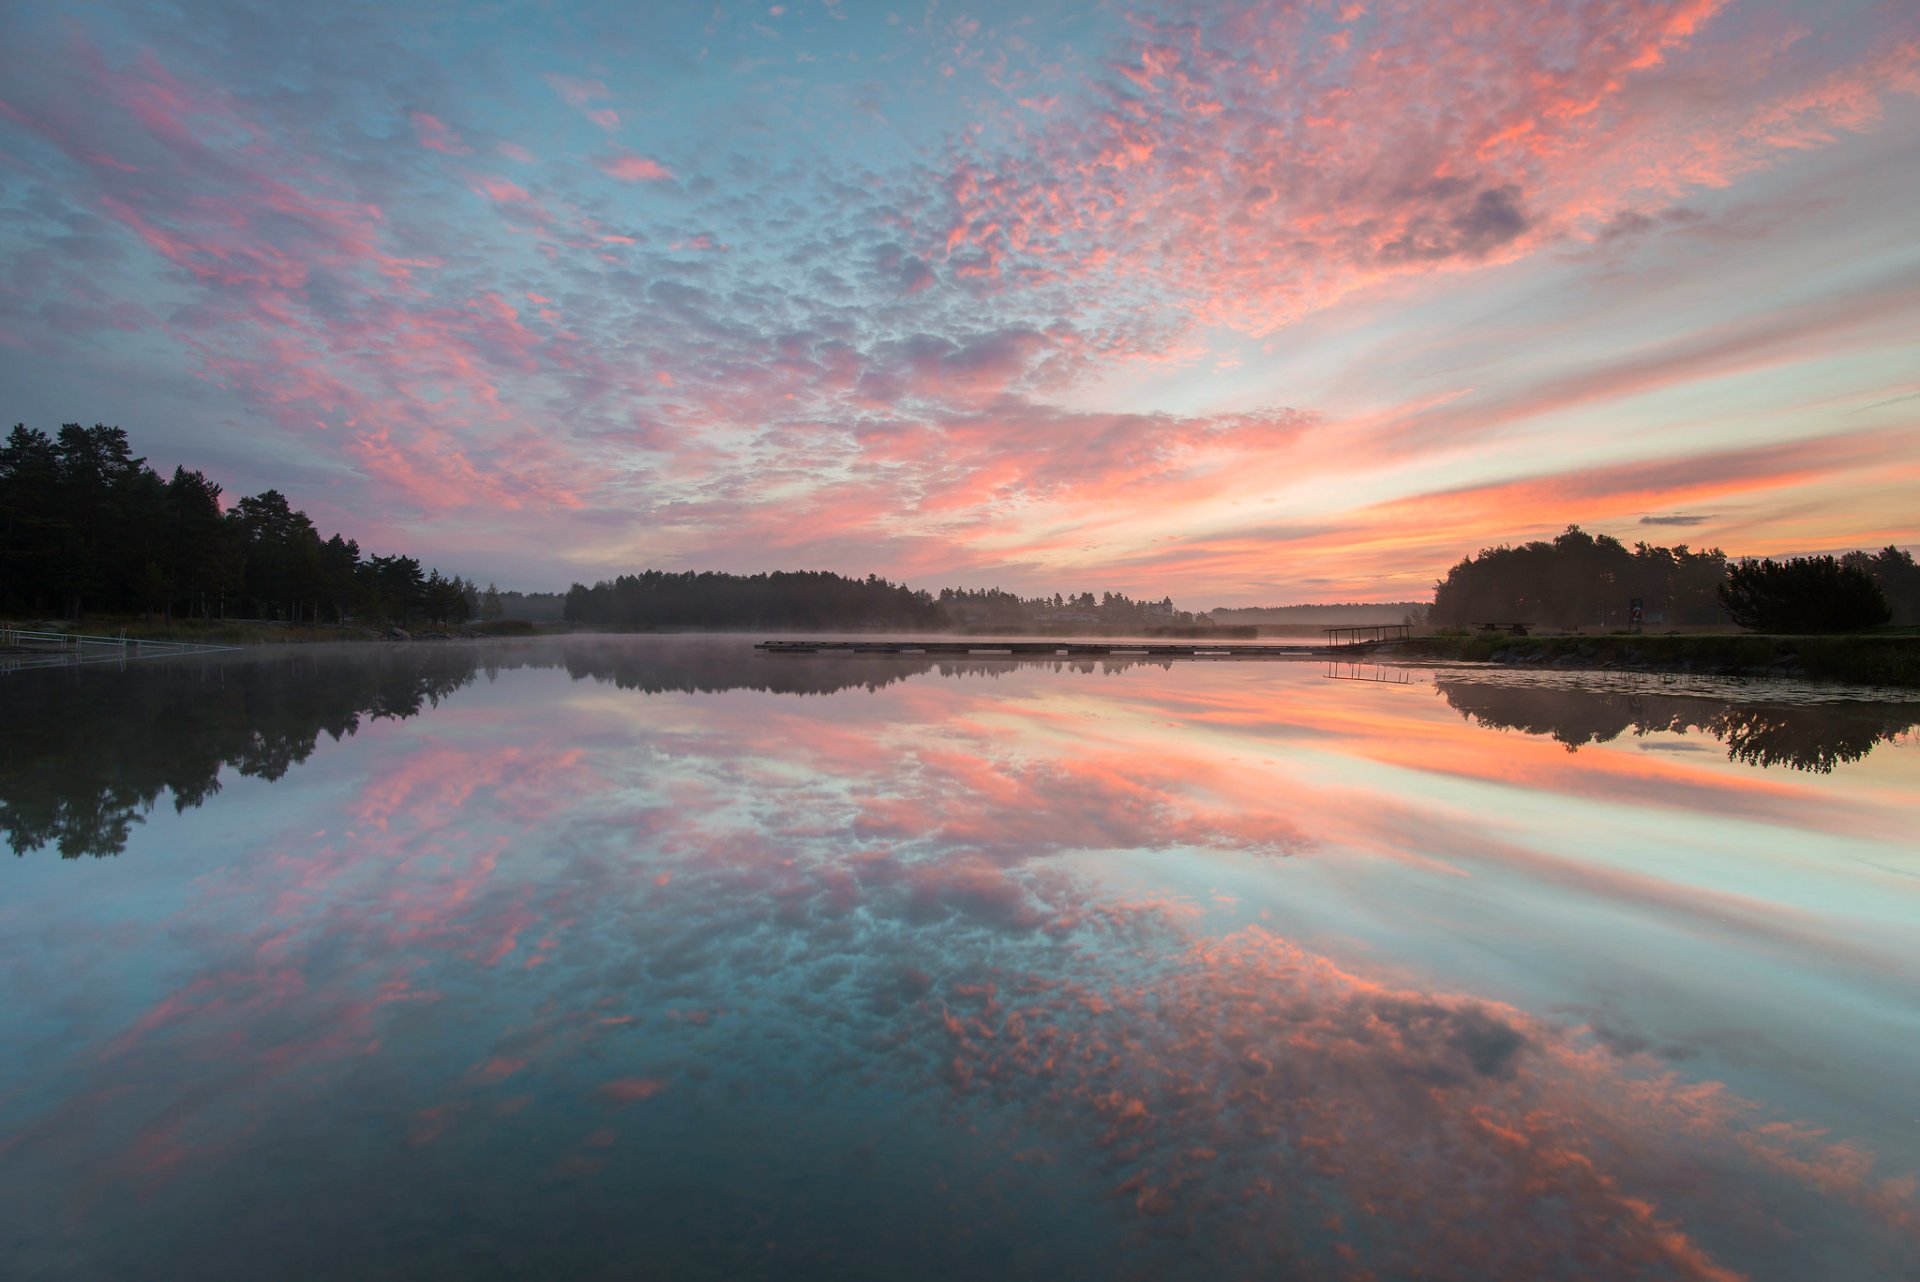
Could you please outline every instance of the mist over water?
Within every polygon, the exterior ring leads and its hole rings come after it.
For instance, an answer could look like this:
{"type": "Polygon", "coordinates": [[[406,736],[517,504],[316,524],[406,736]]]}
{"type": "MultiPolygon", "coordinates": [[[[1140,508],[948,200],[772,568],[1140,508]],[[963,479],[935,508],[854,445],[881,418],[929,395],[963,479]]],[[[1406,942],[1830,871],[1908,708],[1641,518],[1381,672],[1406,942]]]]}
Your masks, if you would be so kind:
{"type": "Polygon", "coordinates": [[[0,1273],[11,1278],[980,1277],[1891,1278],[1920,1259],[1920,837],[1920,704],[1817,687],[1255,663],[765,657],[740,638],[579,638],[472,646],[301,648],[213,660],[17,673],[2,680],[0,930],[0,1273]]]}

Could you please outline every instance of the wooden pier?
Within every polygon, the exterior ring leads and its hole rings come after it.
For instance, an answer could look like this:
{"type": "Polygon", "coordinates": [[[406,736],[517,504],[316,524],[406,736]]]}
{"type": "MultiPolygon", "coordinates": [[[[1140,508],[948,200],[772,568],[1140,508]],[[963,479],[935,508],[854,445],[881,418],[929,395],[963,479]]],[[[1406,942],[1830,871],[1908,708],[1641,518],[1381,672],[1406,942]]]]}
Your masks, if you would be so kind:
{"type": "Polygon", "coordinates": [[[1408,640],[1411,636],[1411,625],[1403,623],[1332,627],[1324,628],[1323,632],[1328,636],[1328,646],[1346,648],[1358,644],[1377,644],[1391,641],[1408,640]]]}
{"type": "Polygon", "coordinates": [[[1106,641],[1032,639],[951,638],[934,640],[910,639],[859,640],[770,640],[756,644],[755,649],[768,654],[796,655],[1011,658],[1218,659],[1298,659],[1349,656],[1385,643],[1373,640],[1314,646],[1233,642],[1177,642],[1116,640],[1106,641]]]}

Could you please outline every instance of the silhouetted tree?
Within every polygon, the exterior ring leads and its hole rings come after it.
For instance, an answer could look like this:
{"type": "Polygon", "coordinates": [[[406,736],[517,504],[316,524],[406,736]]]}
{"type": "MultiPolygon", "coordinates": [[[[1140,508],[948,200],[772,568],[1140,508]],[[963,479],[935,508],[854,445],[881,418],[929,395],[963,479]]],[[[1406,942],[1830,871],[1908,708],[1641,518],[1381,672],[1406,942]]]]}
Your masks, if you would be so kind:
{"type": "Polygon", "coordinates": [[[1794,633],[1848,631],[1885,624],[1891,616],[1885,597],[1867,572],[1856,565],[1845,565],[1830,555],[1775,561],[1768,559],[1742,561],[1731,568],[1719,595],[1729,616],[1742,627],[1761,631],[1794,633]]]}
{"type": "Polygon", "coordinates": [[[171,577],[170,614],[172,601],[182,603],[187,613],[209,618],[217,608],[223,614],[226,597],[242,587],[245,555],[239,531],[224,519],[218,502],[223,489],[199,472],[177,467],[167,488],[169,538],[165,544],[171,577]]]}
{"type": "Polygon", "coordinates": [[[1863,571],[1872,579],[1885,598],[1892,613],[1892,622],[1903,625],[1920,624],[1920,571],[1911,554],[1890,545],[1877,553],[1869,555],[1863,551],[1851,551],[1841,558],[1842,565],[1863,571]]]}
{"type": "Polygon", "coordinates": [[[62,556],[69,537],[68,518],[59,493],[59,454],[53,440],[43,432],[16,424],[0,452],[0,596],[11,602],[40,606],[61,595],[62,556]]]}
{"type": "MultiPolygon", "coordinates": [[[[419,562],[404,558],[412,573],[374,574],[363,564],[358,544],[338,534],[323,542],[310,519],[276,489],[242,499],[223,513],[220,486],[200,472],[180,467],[165,481],[136,456],[122,428],[69,424],[55,436],[17,424],[0,447],[0,610],[117,613],[225,615],[235,611],[278,620],[319,621],[390,609],[402,620],[420,609],[419,562]]],[[[471,602],[464,614],[449,604],[445,618],[469,618],[478,594],[462,579],[460,589],[471,602]]]]}
{"type": "Polygon", "coordinates": [[[943,618],[930,596],[873,576],[860,580],[822,571],[776,572],[744,576],[715,572],[669,572],[649,570],[637,575],[626,575],[588,587],[575,583],[567,594],[564,616],[570,622],[611,626],[699,627],[716,628],[776,626],[807,628],[863,626],[937,627],[943,618]]]}
{"type": "Polygon", "coordinates": [[[397,555],[388,557],[373,556],[360,569],[360,577],[366,589],[372,611],[380,618],[404,624],[424,606],[426,581],[419,561],[414,558],[397,555]]]}
{"type": "Polygon", "coordinates": [[[144,544],[138,537],[138,516],[147,515],[156,504],[142,481],[158,482],[142,459],[134,457],[124,429],[99,425],[88,429],[72,422],[61,427],[58,437],[56,493],[65,518],[65,537],[59,555],[64,581],[65,613],[76,618],[89,600],[102,604],[134,596],[145,567],[144,544]]]}
{"type": "Polygon", "coordinates": [[[949,626],[1014,630],[1038,626],[1093,626],[1109,629],[1193,624],[1194,615],[1176,609],[1170,597],[1157,602],[1136,601],[1119,592],[1106,591],[1097,600],[1090,591],[1069,597],[1058,594],[1025,598],[998,588],[980,589],[945,588],[938,593],[937,602],[949,626]]]}
{"type": "Polygon", "coordinates": [[[430,621],[439,624],[464,622],[469,616],[470,608],[464,583],[458,578],[443,578],[436,570],[429,573],[421,592],[422,610],[430,621]]]}
{"type": "Polygon", "coordinates": [[[1590,535],[1574,525],[1553,540],[1485,549],[1453,566],[1437,586],[1428,619],[1435,624],[1456,626],[1493,622],[1566,627],[1624,625],[1632,598],[1642,598],[1649,616],[1671,623],[1714,623],[1723,619],[1717,591],[1726,573],[1726,557],[1718,548],[1696,553],[1683,544],[1670,549],[1639,543],[1630,551],[1610,535],[1590,535]]]}

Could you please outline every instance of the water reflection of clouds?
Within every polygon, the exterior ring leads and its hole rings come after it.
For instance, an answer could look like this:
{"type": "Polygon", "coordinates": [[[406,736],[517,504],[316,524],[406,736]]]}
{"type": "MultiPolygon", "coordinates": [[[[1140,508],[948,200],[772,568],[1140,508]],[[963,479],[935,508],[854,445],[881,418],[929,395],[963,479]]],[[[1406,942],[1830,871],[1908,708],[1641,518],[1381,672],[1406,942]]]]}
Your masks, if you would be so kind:
{"type": "MultiPolygon", "coordinates": [[[[156,959],[165,992],[128,1010],[112,1038],[43,1043],[62,1073],[30,1098],[1,1098],[0,1186],[55,1225],[116,1227],[93,1243],[95,1265],[156,1244],[207,1263],[228,1260],[217,1238],[194,1245],[160,1219],[205,1228],[248,1176],[288,1195],[310,1179],[258,1155],[296,1152],[314,1181],[358,1180],[365,1232],[405,1238],[408,1216],[377,1203],[455,1187],[513,1225],[538,1215],[584,1225],[692,1151],[733,1155],[713,1179],[758,1187],[749,1154],[781,1149],[780,1118],[831,1097],[857,1112],[937,1101],[943,1138],[974,1128],[1007,1144],[951,1165],[952,1203],[1012,1215],[982,1191],[1016,1167],[1067,1195],[1061,1222],[1116,1215],[1143,1276],[1177,1265],[1324,1276],[1626,1277],[1887,1276],[1920,1244],[1911,1184],[1883,1174],[1866,1148],[1743,1097],[1620,1013],[1541,1015],[1428,975],[1418,941],[1370,966],[1258,923],[1214,935],[1192,885],[1117,888],[1085,853],[1122,850],[1328,865],[1368,853],[1513,879],[1537,892],[1813,950],[1841,942],[1832,921],[1758,895],[1565,859],[1537,826],[1491,837],[1470,796],[1383,786],[1401,774],[1577,795],[1593,809],[1644,805],[1633,776],[1536,744],[1554,768],[1478,752],[1485,732],[1393,695],[1358,706],[1303,682],[1178,673],[1058,688],[1057,677],[889,685],[880,695],[798,702],[765,692],[502,703],[490,721],[425,717],[353,741],[357,793],[320,839],[292,790],[283,831],[259,833],[255,859],[200,872],[206,893],[178,914],[156,959]],[[720,1138],[738,1128],[773,1138],[734,1152],[720,1138]],[[526,1206],[473,1186],[510,1176],[526,1206]],[[130,1184],[152,1211],[114,1209],[130,1184]]],[[[675,1228],[627,1226],[638,1247],[665,1247],[675,1228]]],[[[1838,802],[1799,823],[1841,822],[1838,802]]]]}
{"type": "MultiPolygon", "coordinates": [[[[485,675],[528,668],[557,670],[623,691],[703,693],[749,690],[801,695],[889,689],[917,715],[940,703],[920,700],[912,678],[934,675],[1011,693],[1036,671],[1066,678],[1050,699],[1001,698],[992,713],[1023,736],[1039,727],[1072,725],[1083,752],[1095,743],[1084,720],[1118,692],[1095,683],[1077,698],[1074,678],[1166,671],[1168,664],[1120,660],[849,659],[748,657],[739,642],[658,640],[641,651],[628,641],[586,638],[542,645],[306,651],[91,674],[76,684],[67,672],[12,682],[8,692],[26,732],[0,742],[0,827],[17,853],[52,844],[65,856],[116,854],[163,796],[179,811],[204,804],[234,775],[274,781],[311,758],[324,735],[337,742],[385,720],[411,718],[485,675]]],[[[1684,683],[1658,683],[1659,719],[1646,711],[1643,691],[1583,688],[1572,677],[1522,673],[1502,681],[1443,675],[1435,684],[1475,724],[1551,736],[1570,750],[1620,736],[1704,729],[1729,743],[1728,759],[1823,772],[1862,761],[1876,743],[1909,741],[1916,715],[1912,704],[1846,702],[1828,707],[1797,688],[1785,704],[1740,704],[1684,683]]],[[[1329,741],[1350,757],[1363,742],[1381,759],[1426,770],[1446,769],[1452,756],[1435,748],[1465,741],[1392,715],[1369,726],[1366,702],[1289,690],[1291,705],[1205,679],[1192,691],[1162,690],[1162,710],[1188,739],[1205,727],[1289,742],[1329,741]]],[[[824,735],[852,702],[826,699],[809,703],[809,735],[824,735]]],[[[1491,778],[1498,763],[1519,755],[1510,747],[1482,743],[1474,773],[1491,778]]],[[[1604,759],[1545,782],[1556,789],[1624,765],[1604,759]]],[[[1820,799],[1806,790],[1774,789],[1799,809],[1820,799]]],[[[441,712],[443,720],[488,713],[441,712]]]]}

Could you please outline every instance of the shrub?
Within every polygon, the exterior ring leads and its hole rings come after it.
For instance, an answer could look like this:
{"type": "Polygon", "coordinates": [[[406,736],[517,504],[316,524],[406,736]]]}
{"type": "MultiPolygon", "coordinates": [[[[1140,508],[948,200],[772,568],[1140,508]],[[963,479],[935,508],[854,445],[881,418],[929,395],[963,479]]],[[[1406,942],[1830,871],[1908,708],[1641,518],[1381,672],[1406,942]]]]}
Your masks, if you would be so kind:
{"type": "Polygon", "coordinates": [[[523,637],[537,635],[537,629],[532,622],[520,619],[493,619],[479,623],[473,630],[483,636],[492,637],[523,637]]]}

